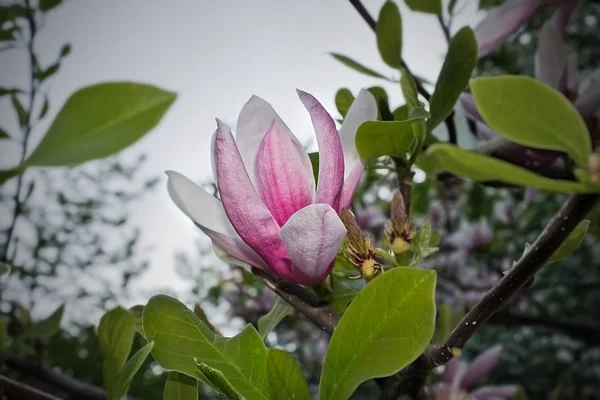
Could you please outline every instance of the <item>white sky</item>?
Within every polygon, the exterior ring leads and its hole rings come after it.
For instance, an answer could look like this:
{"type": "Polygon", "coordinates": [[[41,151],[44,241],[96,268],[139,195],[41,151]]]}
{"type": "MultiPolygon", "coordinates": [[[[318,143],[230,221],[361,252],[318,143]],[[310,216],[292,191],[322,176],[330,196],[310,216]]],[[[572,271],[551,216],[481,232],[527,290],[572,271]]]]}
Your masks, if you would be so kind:
{"type": "MultiPolygon", "coordinates": [[[[63,42],[70,41],[74,49],[62,66],[59,74],[52,78],[51,105],[48,123],[71,93],[82,86],[108,80],[132,80],[150,83],[178,93],[178,99],[157,128],[125,153],[134,155],[144,151],[150,156],[143,174],[161,176],[158,189],[144,200],[133,216],[133,222],[144,227],[144,243],[156,245],[150,270],[135,284],[147,290],[157,287],[186,288],[173,271],[173,252],[178,249],[193,249],[193,241],[202,235],[171,202],[167,194],[165,170],[174,169],[199,182],[212,176],[208,148],[216,116],[233,125],[241,107],[253,93],[270,102],[304,144],[313,135],[309,117],[296,95],[295,89],[300,88],[314,94],[335,117],[334,93],[341,87],[348,87],[356,94],[361,87],[379,84],[386,87],[396,106],[401,104],[400,89],[352,71],[326,54],[331,51],[342,53],[386,74],[393,74],[379,59],[374,35],[347,0],[214,0],[117,0],[83,1],[72,1],[49,14],[37,45],[43,62],[51,62],[63,42]]],[[[446,44],[435,16],[411,12],[399,1],[403,17],[404,33],[404,58],[414,72],[434,82],[445,54],[446,44]]],[[[0,84],[25,83],[28,71],[25,51],[0,54],[0,84]]],[[[460,0],[457,8],[470,4],[453,25],[453,32],[467,23],[473,26],[482,16],[475,14],[476,1],[460,0]]],[[[1,127],[14,130],[16,122],[9,103],[4,99],[0,105],[1,127]]],[[[0,166],[15,165],[15,153],[5,144],[1,144],[0,166]]],[[[365,5],[375,17],[384,0],[364,0],[365,5]]],[[[35,133],[37,141],[48,125],[41,124],[35,133]]]]}

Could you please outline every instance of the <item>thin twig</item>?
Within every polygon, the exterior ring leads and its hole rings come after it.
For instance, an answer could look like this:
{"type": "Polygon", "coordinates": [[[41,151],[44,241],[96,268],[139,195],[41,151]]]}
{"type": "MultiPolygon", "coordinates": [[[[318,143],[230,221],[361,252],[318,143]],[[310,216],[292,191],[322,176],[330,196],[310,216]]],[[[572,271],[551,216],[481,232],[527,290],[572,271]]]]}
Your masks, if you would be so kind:
{"type": "Polygon", "coordinates": [[[19,399],[26,400],[60,400],[59,398],[41,391],[32,387],[0,375],[0,398],[5,399],[11,399],[15,400],[19,399]]]}

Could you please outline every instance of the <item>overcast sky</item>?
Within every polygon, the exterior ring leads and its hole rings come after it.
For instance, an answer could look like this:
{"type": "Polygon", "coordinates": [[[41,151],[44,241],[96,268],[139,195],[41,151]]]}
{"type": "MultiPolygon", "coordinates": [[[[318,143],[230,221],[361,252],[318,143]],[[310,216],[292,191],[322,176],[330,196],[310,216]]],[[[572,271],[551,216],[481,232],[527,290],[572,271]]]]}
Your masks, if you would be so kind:
{"type": "MultiPolygon", "coordinates": [[[[296,95],[295,89],[300,88],[314,94],[335,117],[334,94],[341,87],[349,87],[355,94],[361,87],[379,84],[386,87],[395,105],[401,105],[401,96],[397,87],[357,73],[338,63],[326,53],[332,51],[342,53],[386,74],[394,73],[379,60],[374,35],[347,0],[170,0],[98,0],[94,1],[71,1],[49,14],[37,45],[43,62],[51,62],[63,42],[71,42],[74,49],[52,81],[50,116],[54,115],[70,94],[82,86],[104,81],[131,80],[150,83],[178,93],[178,99],[157,128],[125,153],[133,156],[143,151],[150,156],[144,172],[146,176],[160,174],[161,182],[157,190],[143,201],[133,216],[133,222],[144,226],[144,243],[158,246],[152,257],[152,267],[138,284],[147,289],[167,286],[175,290],[184,286],[173,271],[173,252],[178,249],[192,250],[193,241],[202,235],[172,203],[167,195],[165,170],[176,170],[199,182],[211,177],[209,142],[215,127],[215,116],[233,124],[241,107],[254,93],[270,102],[304,144],[313,134],[309,117],[296,95]]],[[[432,81],[437,77],[447,47],[436,18],[430,15],[412,12],[399,1],[403,17],[404,33],[404,58],[414,72],[432,81]]],[[[25,51],[0,54],[0,84],[25,83],[28,71],[25,51]]],[[[482,16],[475,13],[476,1],[458,0],[458,9],[471,2],[453,24],[453,32],[466,24],[473,26],[482,16]]],[[[8,103],[3,100],[0,113],[3,127],[12,129],[16,122],[8,103]]],[[[15,164],[14,154],[3,144],[0,166],[15,164]]],[[[364,0],[366,6],[375,17],[384,0],[364,0]]],[[[42,123],[35,132],[37,141],[48,125],[42,123]]]]}

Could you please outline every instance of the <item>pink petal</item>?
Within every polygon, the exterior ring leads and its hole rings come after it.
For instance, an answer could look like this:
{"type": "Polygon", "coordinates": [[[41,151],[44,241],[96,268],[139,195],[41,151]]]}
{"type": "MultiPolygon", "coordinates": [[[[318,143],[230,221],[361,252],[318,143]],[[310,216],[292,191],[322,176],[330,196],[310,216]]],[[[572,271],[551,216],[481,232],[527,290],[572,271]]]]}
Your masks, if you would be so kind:
{"type": "Polygon", "coordinates": [[[357,159],[354,163],[352,169],[345,179],[340,197],[339,209],[342,210],[351,206],[354,193],[360,181],[360,179],[364,170],[364,166],[361,160],[357,159]]]}
{"type": "Polygon", "coordinates": [[[340,139],[333,119],[319,102],[311,94],[297,90],[299,96],[305,107],[310,114],[315,131],[319,149],[319,176],[317,189],[315,198],[315,202],[330,204],[334,209],[338,209],[339,198],[343,183],[344,175],[344,156],[340,139]]]}
{"type": "Polygon", "coordinates": [[[569,21],[571,16],[579,4],[580,4],[581,0],[563,0],[560,7],[558,9],[554,14],[552,18],[552,23],[555,29],[561,36],[564,35],[566,26],[569,21]]]}
{"type": "Polygon", "coordinates": [[[566,73],[565,80],[565,86],[566,96],[573,101],[577,100],[579,85],[579,78],[578,58],[577,54],[571,54],[567,59],[566,73]]]}
{"type": "Polygon", "coordinates": [[[531,19],[540,9],[549,4],[558,0],[547,1],[533,0],[510,0],[489,12],[485,18],[478,24],[474,31],[478,44],[478,51],[479,57],[485,56],[492,51],[499,45],[515,33],[520,27],[531,19]]]}
{"type": "Polygon", "coordinates": [[[484,122],[484,121],[476,106],[476,104],[472,95],[467,93],[462,93],[459,97],[459,102],[463,110],[468,117],[476,121],[484,122]]]}
{"type": "Polygon", "coordinates": [[[234,228],[244,242],[257,252],[268,264],[273,270],[287,265],[287,255],[279,234],[279,226],[260,198],[252,184],[244,166],[242,159],[230,129],[222,121],[217,120],[217,134],[215,140],[215,160],[217,168],[218,187],[225,212],[234,228]]]}
{"type": "Polygon", "coordinates": [[[314,191],[310,181],[303,171],[302,159],[296,150],[289,135],[286,134],[284,126],[276,120],[274,120],[259,147],[254,167],[256,187],[261,198],[279,225],[284,225],[291,215],[300,209],[312,203],[314,191]]]}
{"type": "Polygon", "coordinates": [[[461,387],[467,389],[471,387],[479,380],[487,377],[490,373],[498,364],[504,348],[500,345],[497,345],[490,348],[473,360],[469,368],[461,379],[461,387]]]}
{"type": "Polygon", "coordinates": [[[334,209],[326,204],[312,204],[296,212],[281,229],[280,234],[293,265],[291,272],[295,282],[305,285],[313,285],[319,283],[330,273],[336,256],[346,233],[346,229],[334,209]]]}
{"type": "Polygon", "coordinates": [[[495,386],[487,386],[480,388],[476,390],[471,393],[477,400],[490,400],[509,399],[513,397],[516,393],[518,389],[518,385],[499,385],[495,386]]]}
{"type": "Polygon", "coordinates": [[[363,122],[377,119],[378,110],[376,101],[373,95],[364,88],[360,90],[358,95],[350,107],[343,122],[339,132],[344,155],[345,175],[347,178],[354,167],[355,162],[360,162],[355,145],[355,138],[357,130],[363,122]]]}
{"type": "Polygon", "coordinates": [[[542,28],[540,34],[538,41],[538,46],[535,58],[535,62],[536,78],[541,81],[558,90],[562,89],[562,84],[566,69],[567,61],[567,50],[560,33],[556,31],[551,21],[547,21],[542,28]]]}
{"type": "Polygon", "coordinates": [[[453,358],[445,364],[441,378],[441,382],[448,384],[452,383],[453,379],[457,372],[458,371],[459,361],[457,358],[453,358]]]}
{"type": "Polygon", "coordinates": [[[209,229],[199,226],[202,231],[212,240],[214,244],[235,258],[251,266],[259,268],[268,272],[272,272],[266,263],[260,256],[260,255],[249,246],[238,236],[231,236],[212,231],[209,229]]]}
{"type": "Polygon", "coordinates": [[[302,161],[302,169],[311,183],[314,190],[314,177],[310,160],[304,148],[268,102],[259,97],[254,95],[244,105],[238,117],[236,131],[236,142],[249,175],[252,181],[256,180],[254,171],[256,154],[258,150],[260,143],[274,120],[278,121],[289,136],[302,161]]]}

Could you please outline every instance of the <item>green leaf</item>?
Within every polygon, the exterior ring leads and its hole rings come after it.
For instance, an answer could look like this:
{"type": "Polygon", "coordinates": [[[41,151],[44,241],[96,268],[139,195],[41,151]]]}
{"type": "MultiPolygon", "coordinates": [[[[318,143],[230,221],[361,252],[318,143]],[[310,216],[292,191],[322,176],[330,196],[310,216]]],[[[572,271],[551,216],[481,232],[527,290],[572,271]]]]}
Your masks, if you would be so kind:
{"type": "Polygon", "coordinates": [[[393,112],[394,119],[397,121],[402,121],[408,119],[409,112],[408,109],[408,105],[402,105],[395,109],[393,112]]]}
{"type": "Polygon", "coordinates": [[[153,296],[144,309],[143,318],[144,331],[148,341],[156,341],[152,353],[156,361],[165,368],[183,373],[201,379],[205,379],[197,366],[195,359],[223,373],[242,396],[253,399],[270,399],[270,390],[266,375],[267,353],[263,340],[251,324],[233,338],[226,338],[216,334],[182,303],[175,299],[165,295],[153,296]]]}
{"type": "Polygon", "coordinates": [[[570,234],[563,242],[546,263],[546,265],[559,261],[566,258],[572,254],[580,245],[588,231],[590,223],[590,220],[583,220],[579,222],[579,223],[570,234]]]}
{"type": "Polygon", "coordinates": [[[418,92],[416,84],[414,80],[410,74],[405,69],[401,69],[400,85],[406,104],[407,108],[409,112],[413,109],[420,106],[418,99],[418,92]]]}
{"type": "Polygon", "coordinates": [[[527,187],[531,187],[552,192],[573,193],[585,193],[594,191],[593,187],[585,184],[571,181],[549,179],[507,162],[460,148],[449,144],[438,143],[429,147],[426,154],[434,158],[436,169],[443,169],[453,174],[480,182],[491,182],[495,181],[527,187]]]}
{"type": "Polygon", "coordinates": [[[519,387],[513,398],[513,400],[528,400],[528,398],[523,388],[519,387]]]}
{"type": "Polygon", "coordinates": [[[49,100],[47,95],[45,95],[44,98],[44,102],[42,106],[42,108],[38,117],[38,119],[43,119],[46,115],[49,109],[49,100]]]}
{"type": "Polygon", "coordinates": [[[443,344],[446,338],[450,333],[453,327],[452,322],[452,311],[448,303],[443,303],[438,311],[438,324],[432,343],[437,344],[443,344]]]}
{"type": "Polygon", "coordinates": [[[69,55],[71,51],[71,47],[70,43],[65,43],[62,47],[59,56],[61,58],[63,58],[69,55]]]}
{"type": "Polygon", "coordinates": [[[438,247],[435,247],[435,242],[439,242],[439,235],[434,236],[435,232],[432,231],[431,224],[430,222],[426,222],[418,231],[411,243],[411,248],[413,255],[409,266],[417,266],[423,259],[439,250],[438,247]]]}
{"type": "Polygon", "coordinates": [[[346,310],[334,332],[326,355],[321,376],[319,399],[347,399],[362,382],[372,378],[388,376],[397,372],[411,363],[424,351],[433,335],[435,326],[435,304],[434,293],[436,281],[436,271],[405,267],[398,267],[387,271],[367,284],[346,310]]]}
{"type": "Polygon", "coordinates": [[[292,309],[292,307],[280,297],[277,298],[271,310],[265,315],[259,318],[257,323],[258,327],[258,331],[262,338],[265,339],[269,332],[270,332],[289,314],[292,309]]]}
{"type": "Polygon", "coordinates": [[[447,7],[448,14],[452,16],[454,11],[455,5],[456,7],[457,0],[450,0],[448,4],[448,9],[447,7]]]}
{"type": "Polygon", "coordinates": [[[400,68],[402,64],[402,19],[397,5],[391,1],[386,1],[380,11],[376,27],[376,34],[378,49],[381,57],[386,64],[393,68],[400,68]]]}
{"type": "Polygon", "coordinates": [[[54,335],[59,332],[62,319],[64,313],[65,305],[63,304],[54,311],[50,316],[45,319],[36,322],[26,327],[22,334],[23,339],[35,338],[44,339],[48,339],[54,335]]]}
{"type": "Polygon", "coordinates": [[[144,306],[142,305],[135,305],[129,309],[129,311],[133,317],[135,322],[135,329],[141,336],[145,338],[145,335],[143,329],[143,318],[142,320],[144,306]]]}
{"type": "Polygon", "coordinates": [[[61,4],[62,0],[39,0],[39,9],[44,12],[46,12],[56,7],[61,4]]]}
{"type": "Polygon", "coordinates": [[[364,284],[362,280],[353,279],[355,280],[348,279],[348,276],[356,276],[360,274],[355,267],[351,265],[347,259],[340,255],[338,255],[334,268],[331,274],[331,287],[332,291],[325,298],[326,301],[331,304],[334,309],[339,313],[343,313],[348,305],[358,294],[364,284]]]}
{"type": "Polygon", "coordinates": [[[346,56],[336,53],[330,53],[334,58],[343,64],[352,69],[363,74],[374,77],[383,79],[389,81],[389,78],[380,73],[373,70],[369,68],[364,66],[356,61],[346,56]]]}
{"type": "Polygon", "coordinates": [[[335,101],[336,107],[341,116],[345,117],[349,109],[355,98],[350,90],[346,88],[342,88],[337,91],[335,97],[335,101]]]}
{"type": "Polygon", "coordinates": [[[2,277],[5,275],[6,275],[10,274],[11,270],[10,266],[8,264],[0,262],[0,277],[2,277]]]}
{"type": "Polygon", "coordinates": [[[428,13],[432,14],[441,15],[442,13],[442,4],[441,0],[405,0],[406,5],[413,11],[428,13]]]}
{"type": "Polygon", "coordinates": [[[536,148],[563,151],[570,155],[581,168],[586,169],[588,158],[592,150],[590,136],[584,121],[575,107],[564,95],[542,82],[527,76],[507,76],[473,78],[471,82],[471,88],[477,108],[485,121],[490,127],[511,141],[526,146],[536,148]]]}
{"type": "Polygon", "coordinates": [[[14,94],[12,95],[11,96],[11,101],[14,109],[17,115],[19,124],[21,128],[25,127],[27,125],[28,119],[28,114],[16,95],[14,94]]]}
{"type": "Polygon", "coordinates": [[[467,86],[477,61],[478,49],[477,43],[473,31],[470,27],[465,26],[456,33],[452,38],[433,94],[430,100],[430,106],[431,118],[428,122],[428,127],[431,131],[442,122],[450,115],[461,93],[467,86]]]}
{"type": "Polygon", "coordinates": [[[163,400],[198,400],[198,381],[194,378],[188,376],[177,372],[170,372],[167,378],[163,394],[163,400]]]}
{"type": "Polygon", "coordinates": [[[37,76],[39,82],[42,82],[58,72],[60,68],[60,62],[56,62],[48,67],[47,69],[38,71],[37,76]]]}
{"type": "Polygon", "coordinates": [[[389,101],[387,93],[384,88],[378,86],[374,86],[366,89],[371,93],[375,99],[377,105],[378,113],[377,120],[386,120],[382,117],[391,115],[391,111],[389,109],[389,101]]]}
{"type": "Polygon", "coordinates": [[[194,314],[208,327],[214,332],[220,335],[221,334],[217,328],[208,320],[208,317],[204,311],[199,304],[196,303],[194,306],[194,314]]]}
{"type": "Polygon", "coordinates": [[[38,146],[25,162],[25,166],[72,166],[96,159],[111,156],[130,146],[156,126],[176,98],[175,94],[150,85],[128,82],[110,82],[89,86],[78,90],[67,100],[38,146]]]}
{"type": "Polygon", "coordinates": [[[0,97],[8,95],[12,95],[20,93],[23,93],[23,91],[19,89],[15,88],[8,88],[0,87],[0,97]]]}
{"type": "Polygon", "coordinates": [[[231,383],[225,376],[222,372],[204,363],[198,363],[199,370],[208,382],[212,388],[229,400],[242,400],[241,396],[231,383]]]}
{"type": "Polygon", "coordinates": [[[382,156],[387,156],[404,157],[412,147],[416,139],[414,133],[412,125],[415,120],[407,120],[403,121],[367,121],[361,124],[358,129],[355,138],[355,143],[357,151],[363,162],[367,163],[373,161],[382,156]]]}
{"type": "Polygon", "coordinates": [[[310,152],[312,153],[308,153],[309,158],[311,162],[313,173],[313,174],[315,181],[315,185],[319,184],[318,183],[319,163],[319,153],[317,152],[310,152]]]}
{"type": "Polygon", "coordinates": [[[118,375],[115,385],[115,390],[112,399],[115,400],[119,400],[126,395],[132,380],[143,364],[150,353],[154,345],[154,342],[149,342],[137,351],[126,363],[118,375]]]}
{"type": "Polygon", "coordinates": [[[16,167],[8,170],[0,170],[0,185],[4,184],[7,181],[12,178],[17,176],[22,172],[21,168],[16,167]]]}
{"type": "Polygon", "coordinates": [[[268,349],[268,377],[272,390],[272,398],[277,399],[285,399],[308,400],[312,399],[305,377],[303,375],[301,367],[291,354],[281,350],[275,349],[268,349]]]}
{"type": "Polygon", "coordinates": [[[107,398],[111,399],[115,396],[117,388],[116,386],[119,375],[126,362],[132,346],[135,333],[135,319],[129,311],[119,306],[105,313],[101,319],[98,326],[97,333],[100,349],[104,360],[103,371],[103,375],[104,385],[107,392],[107,398]]]}

